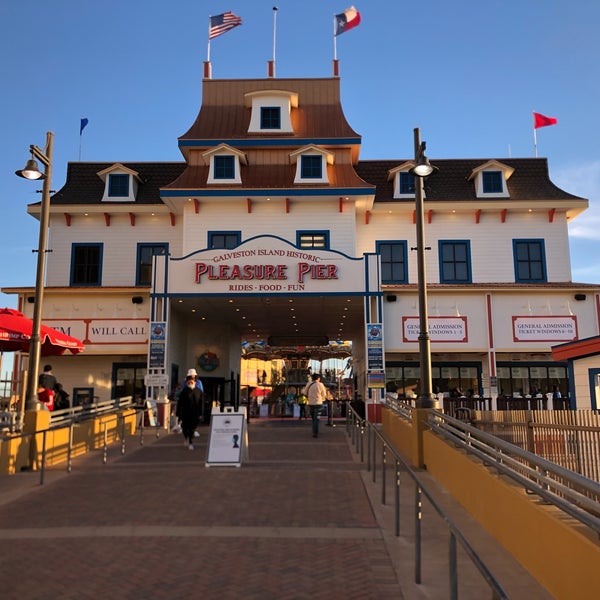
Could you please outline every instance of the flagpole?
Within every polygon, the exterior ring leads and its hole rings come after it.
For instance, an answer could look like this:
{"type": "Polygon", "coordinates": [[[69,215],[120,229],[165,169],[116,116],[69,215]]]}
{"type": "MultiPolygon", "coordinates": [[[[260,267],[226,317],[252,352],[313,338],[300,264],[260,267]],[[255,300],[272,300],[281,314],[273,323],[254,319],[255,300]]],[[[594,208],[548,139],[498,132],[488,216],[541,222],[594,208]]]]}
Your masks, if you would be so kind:
{"type": "Polygon", "coordinates": [[[82,138],[81,119],[80,121],[80,134],[79,147],[78,158],[78,162],[81,162],[81,156],[82,142],[82,138]]]}
{"type": "Polygon", "coordinates": [[[211,22],[211,18],[209,15],[209,22],[208,35],[207,54],[207,62],[210,62],[210,36],[211,22]]]}
{"type": "Polygon", "coordinates": [[[333,34],[334,54],[334,60],[337,60],[337,54],[336,33],[336,16],[334,13],[333,28],[333,34]]]}
{"type": "Polygon", "coordinates": [[[273,9],[273,50],[272,59],[274,64],[275,64],[276,56],[276,26],[278,6],[274,6],[273,9]]]}
{"type": "Polygon", "coordinates": [[[538,157],[537,146],[537,138],[535,125],[533,130],[534,138],[534,153],[536,159],[538,157]]]}

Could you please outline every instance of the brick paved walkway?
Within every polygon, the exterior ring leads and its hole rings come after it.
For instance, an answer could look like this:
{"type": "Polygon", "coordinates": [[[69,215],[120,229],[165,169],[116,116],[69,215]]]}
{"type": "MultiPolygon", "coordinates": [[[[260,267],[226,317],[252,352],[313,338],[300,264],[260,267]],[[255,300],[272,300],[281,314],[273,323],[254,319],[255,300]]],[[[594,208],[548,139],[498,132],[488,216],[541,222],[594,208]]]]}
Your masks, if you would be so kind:
{"type": "MultiPolygon", "coordinates": [[[[384,519],[369,494],[366,477],[349,444],[344,427],[324,427],[318,440],[311,437],[309,422],[283,421],[252,421],[249,426],[249,460],[241,467],[204,467],[208,428],[203,428],[194,452],[186,448],[181,435],[162,432],[159,440],[147,433],[143,447],[137,439],[129,439],[125,456],[121,456],[117,447],[111,448],[108,465],[103,465],[98,451],[76,460],[71,475],[62,470],[48,470],[45,485],[40,486],[38,473],[22,473],[0,481],[0,592],[5,599],[162,599],[166,598],[241,599],[389,599],[446,597],[433,586],[422,586],[418,593],[404,577],[398,567],[399,556],[390,551],[390,535],[382,530],[384,519]]],[[[481,598],[481,587],[470,597],[481,598]]]]}

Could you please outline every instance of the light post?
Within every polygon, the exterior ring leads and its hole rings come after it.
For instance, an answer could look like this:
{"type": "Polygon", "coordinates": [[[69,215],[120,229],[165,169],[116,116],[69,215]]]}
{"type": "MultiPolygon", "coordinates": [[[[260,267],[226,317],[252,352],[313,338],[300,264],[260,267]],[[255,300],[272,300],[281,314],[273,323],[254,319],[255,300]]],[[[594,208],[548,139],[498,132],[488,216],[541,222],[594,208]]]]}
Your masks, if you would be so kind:
{"type": "Polygon", "coordinates": [[[416,401],[416,408],[436,408],[438,404],[437,399],[432,390],[432,378],[430,340],[428,324],[427,291],[424,228],[424,179],[435,172],[438,168],[431,166],[425,154],[426,143],[420,140],[420,129],[415,127],[414,132],[415,165],[409,172],[414,176],[416,209],[416,229],[418,280],[419,320],[419,340],[420,384],[419,395],[416,401]]]}
{"type": "Polygon", "coordinates": [[[46,147],[42,151],[38,146],[30,145],[31,159],[27,161],[25,168],[15,172],[18,176],[32,180],[43,179],[42,196],[40,218],[38,250],[32,331],[29,350],[29,372],[27,384],[25,410],[35,410],[37,403],[37,386],[41,349],[41,341],[40,336],[44,289],[47,238],[49,221],[50,191],[52,170],[53,132],[46,132],[46,147]],[[44,173],[39,170],[36,159],[44,165],[44,173]]]}

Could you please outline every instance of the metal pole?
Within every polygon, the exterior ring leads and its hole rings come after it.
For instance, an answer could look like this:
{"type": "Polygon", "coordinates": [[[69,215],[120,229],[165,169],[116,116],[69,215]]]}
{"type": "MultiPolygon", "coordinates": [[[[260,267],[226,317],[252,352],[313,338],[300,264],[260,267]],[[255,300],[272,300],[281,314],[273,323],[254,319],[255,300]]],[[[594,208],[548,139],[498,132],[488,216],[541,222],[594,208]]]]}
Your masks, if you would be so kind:
{"type": "Polygon", "coordinates": [[[45,177],[43,181],[40,220],[35,292],[32,331],[29,350],[29,371],[27,387],[25,410],[35,410],[37,406],[37,391],[41,346],[40,336],[42,315],[45,275],[46,253],[49,217],[51,181],[52,173],[53,133],[48,131],[45,152],[33,145],[30,148],[32,155],[43,163],[45,177]]]}
{"type": "MultiPolygon", "coordinates": [[[[420,394],[416,401],[416,408],[437,408],[437,402],[433,396],[432,389],[430,339],[428,325],[427,293],[426,274],[424,223],[424,209],[423,205],[424,189],[423,178],[415,175],[414,180],[415,185],[416,219],[417,264],[419,317],[419,334],[418,338],[420,362],[420,394]]],[[[420,136],[420,128],[414,128],[414,137],[415,161],[417,164],[423,152],[420,136]]]]}

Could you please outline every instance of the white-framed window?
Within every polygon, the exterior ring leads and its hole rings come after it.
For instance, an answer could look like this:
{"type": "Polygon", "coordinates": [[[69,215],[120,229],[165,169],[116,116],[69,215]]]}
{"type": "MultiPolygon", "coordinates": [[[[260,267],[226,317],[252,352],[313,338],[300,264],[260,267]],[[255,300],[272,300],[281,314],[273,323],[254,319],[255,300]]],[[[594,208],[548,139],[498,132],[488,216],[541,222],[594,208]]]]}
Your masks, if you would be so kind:
{"type": "Polygon", "coordinates": [[[220,144],[220,145],[203,153],[202,157],[209,164],[209,172],[207,180],[207,184],[241,184],[241,164],[247,164],[246,154],[226,144],[220,144]]]}
{"type": "Polygon", "coordinates": [[[245,95],[246,106],[251,108],[251,112],[248,133],[293,133],[291,114],[292,109],[298,107],[298,94],[294,92],[283,90],[261,90],[250,92],[245,95]]]}
{"type": "Polygon", "coordinates": [[[300,149],[290,154],[290,161],[296,164],[296,171],[294,183],[328,183],[327,165],[334,163],[334,157],[333,153],[317,146],[312,145],[300,149]]]}
{"type": "Polygon", "coordinates": [[[414,176],[408,171],[414,166],[414,162],[408,161],[388,171],[388,181],[393,179],[393,197],[396,199],[409,198],[415,198],[415,183],[414,176]]]}
{"type": "Polygon", "coordinates": [[[469,178],[474,181],[476,194],[478,198],[506,198],[510,197],[507,183],[514,170],[513,168],[498,161],[491,160],[473,170],[469,178]]]}
{"type": "Polygon", "coordinates": [[[105,185],[102,202],[135,202],[139,184],[141,179],[138,173],[120,163],[116,163],[96,174],[103,180],[105,185]]]}

